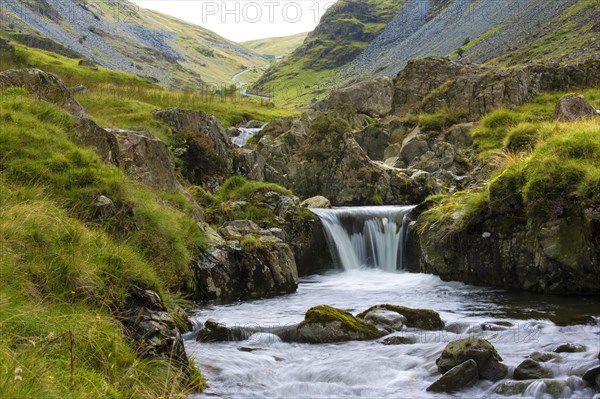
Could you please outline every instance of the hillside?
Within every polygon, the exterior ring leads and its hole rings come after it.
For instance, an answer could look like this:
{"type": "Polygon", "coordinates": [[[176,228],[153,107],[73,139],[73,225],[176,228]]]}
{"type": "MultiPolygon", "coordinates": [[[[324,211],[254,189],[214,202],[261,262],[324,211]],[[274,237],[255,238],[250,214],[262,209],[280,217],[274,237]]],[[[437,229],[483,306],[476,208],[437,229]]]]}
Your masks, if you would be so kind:
{"type": "Polygon", "coordinates": [[[89,58],[105,68],[135,74],[174,88],[197,88],[202,82],[218,86],[229,84],[231,76],[243,69],[266,63],[265,59],[256,53],[200,27],[154,11],[143,9],[125,0],[109,2],[90,2],[79,0],[53,0],[37,2],[8,2],[3,7],[0,23],[5,34],[13,40],[27,45],[55,51],[74,58],[89,58]]]}
{"type": "Polygon", "coordinates": [[[309,33],[300,33],[295,35],[280,37],[274,37],[243,42],[241,44],[259,54],[274,58],[288,55],[302,45],[308,34],[309,33]]]}
{"type": "Polygon", "coordinates": [[[567,0],[553,3],[552,8],[543,0],[512,0],[500,3],[493,0],[467,1],[440,1],[377,2],[388,6],[377,22],[369,28],[361,24],[367,18],[363,10],[352,1],[344,1],[331,8],[305,42],[286,61],[269,69],[254,87],[254,91],[271,92],[276,100],[292,104],[306,104],[314,98],[320,98],[333,89],[368,77],[379,76],[394,77],[411,59],[432,56],[447,56],[458,61],[510,65],[536,61],[572,62],[600,54],[597,2],[586,0],[567,0]],[[346,39],[354,36],[358,41],[346,39]],[[342,40],[331,40],[337,36],[342,40]]]}
{"type": "Polygon", "coordinates": [[[327,10],[316,29],[309,33],[304,43],[282,62],[271,67],[248,92],[271,96],[278,101],[291,104],[307,103],[314,97],[324,93],[330,85],[329,81],[335,78],[335,70],[351,61],[360,54],[370,41],[376,38],[381,31],[396,14],[404,0],[369,0],[365,1],[351,0],[344,0],[336,3],[327,10]]]}

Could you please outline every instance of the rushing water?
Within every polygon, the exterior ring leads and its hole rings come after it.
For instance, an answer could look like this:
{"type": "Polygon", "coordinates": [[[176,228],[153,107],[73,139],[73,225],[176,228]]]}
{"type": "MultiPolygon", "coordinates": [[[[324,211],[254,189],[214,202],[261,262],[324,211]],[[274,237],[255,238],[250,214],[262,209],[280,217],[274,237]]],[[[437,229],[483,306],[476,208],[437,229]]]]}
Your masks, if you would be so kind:
{"type": "MultiPolygon", "coordinates": [[[[566,382],[565,396],[576,398],[591,398],[594,394],[591,388],[584,388],[577,376],[599,363],[597,358],[600,348],[600,298],[570,298],[536,295],[469,286],[454,282],[443,282],[436,276],[395,271],[401,259],[405,215],[411,208],[384,207],[377,209],[359,208],[352,219],[350,210],[317,211],[324,223],[333,251],[337,251],[346,271],[303,278],[296,293],[280,297],[221,306],[211,305],[199,309],[193,319],[199,324],[211,318],[230,326],[273,327],[295,324],[303,320],[306,309],[324,303],[356,314],[374,305],[386,303],[437,310],[447,325],[461,328],[430,332],[407,329],[394,335],[414,335],[418,343],[410,345],[387,346],[375,341],[314,345],[281,342],[278,337],[264,333],[252,335],[244,342],[196,343],[193,332],[185,337],[186,348],[206,377],[210,387],[196,398],[216,397],[235,398],[352,398],[431,398],[448,396],[428,393],[424,390],[439,377],[435,361],[448,342],[471,335],[481,336],[491,341],[512,371],[529,353],[551,351],[560,343],[571,342],[584,345],[587,349],[585,353],[562,354],[562,362],[547,363],[557,379],[566,382]],[[482,324],[508,320],[513,326],[503,331],[488,331],[482,324]]],[[[452,396],[467,398],[494,398],[495,383],[480,380],[476,385],[452,396]]],[[[526,397],[547,398],[545,383],[538,382],[527,388],[526,397]]]]}
{"type": "Polygon", "coordinates": [[[415,207],[407,206],[383,206],[377,207],[339,208],[329,209],[312,209],[320,218],[324,227],[330,250],[339,265],[345,270],[358,270],[364,267],[370,267],[392,272],[398,269],[402,262],[406,231],[407,215],[415,207]]]}
{"type": "MultiPolygon", "coordinates": [[[[562,342],[573,342],[586,345],[587,353],[563,354],[563,362],[550,364],[556,377],[569,382],[575,397],[588,398],[593,396],[592,390],[579,387],[577,379],[568,377],[596,365],[600,342],[600,323],[597,317],[595,325],[559,326],[549,320],[577,320],[582,313],[600,316],[600,304],[597,299],[566,298],[526,295],[511,295],[501,291],[468,286],[458,283],[446,283],[431,275],[386,272],[370,269],[310,277],[302,280],[297,293],[282,297],[223,306],[209,306],[198,311],[195,319],[200,322],[211,318],[229,325],[272,327],[300,322],[307,308],[321,304],[327,304],[348,310],[355,314],[375,304],[388,303],[438,310],[446,323],[466,323],[472,330],[459,335],[447,331],[435,332],[404,331],[400,334],[415,334],[419,343],[412,345],[386,346],[377,341],[316,345],[282,343],[274,336],[261,334],[250,337],[247,341],[208,344],[195,342],[191,334],[186,341],[187,349],[207,378],[210,388],[201,397],[281,398],[286,397],[366,397],[409,398],[436,397],[424,389],[439,377],[434,363],[447,342],[472,334],[484,336],[493,343],[511,370],[521,362],[525,356],[535,351],[549,351],[562,342]],[[513,322],[514,327],[500,332],[482,331],[479,327],[482,323],[501,320],[513,322]],[[252,352],[240,351],[240,347],[258,349],[252,352]]],[[[492,396],[494,385],[481,380],[476,386],[455,396],[486,398],[492,396]]],[[[544,387],[537,386],[537,393],[534,397],[543,398],[544,387]]]]}
{"type": "Polygon", "coordinates": [[[232,143],[238,146],[238,147],[242,147],[245,146],[249,138],[250,138],[263,129],[261,128],[238,128],[238,130],[240,134],[238,136],[234,137],[231,139],[232,143]]]}

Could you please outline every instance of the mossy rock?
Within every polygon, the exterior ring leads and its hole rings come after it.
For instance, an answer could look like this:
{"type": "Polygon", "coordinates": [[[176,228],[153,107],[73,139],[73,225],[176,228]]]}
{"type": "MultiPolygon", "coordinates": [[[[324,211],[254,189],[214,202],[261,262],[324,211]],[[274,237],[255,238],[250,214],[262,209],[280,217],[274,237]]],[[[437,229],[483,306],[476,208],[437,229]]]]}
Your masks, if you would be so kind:
{"type": "Polygon", "coordinates": [[[383,334],[372,324],[364,321],[355,317],[347,311],[342,310],[325,305],[310,308],[305,315],[305,319],[297,328],[297,341],[309,343],[318,343],[341,342],[355,340],[370,340],[380,338],[383,334]]]}
{"type": "Polygon", "coordinates": [[[356,318],[363,319],[370,312],[378,309],[382,309],[396,312],[406,317],[406,326],[426,330],[438,330],[444,328],[444,323],[441,319],[438,313],[432,310],[424,309],[414,309],[402,306],[386,304],[374,306],[359,314],[356,318]]]}
{"type": "Polygon", "coordinates": [[[505,377],[508,371],[506,366],[499,362],[503,360],[492,344],[487,340],[476,337],[471,337],[450,342],[436,361],[439,371],[443,374],[462,363],[470,359],[474,360],[477,363],[480,377],[489,380],[496,381],[505,377]]]}

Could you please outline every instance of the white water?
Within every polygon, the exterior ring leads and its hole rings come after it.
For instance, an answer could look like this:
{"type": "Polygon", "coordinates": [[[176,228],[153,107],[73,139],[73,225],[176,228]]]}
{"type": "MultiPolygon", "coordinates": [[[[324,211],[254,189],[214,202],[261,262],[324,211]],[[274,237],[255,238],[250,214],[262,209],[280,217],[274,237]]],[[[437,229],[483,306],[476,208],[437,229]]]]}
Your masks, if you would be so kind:
{"type": "Polygon", "coordinates": [[[415,207],[407,206],[382,206],[378,207],[364,207],[321,209],[310,209],[319,216],[324,227],[330,250],[339,265],[347,271],[370,267],[392,272],[402,268],[406,230],[406,216],[415,207]]]}
{"type": "MultiPolygon", "coordinates": [[[[431,332],[405,331],[401,334],[416,334],[419,343],[412,345],[386,346],[376,341],[318,345],[282,343],[277,338],[267,334],[254,335],[246,341],[208,344],[195,342],[192,335],[186,337],[186,348],[206,377],[210,386],[204,393],[193,398],[221,397],[230,398],[348,398],[352,397],[375,398],[439,398],[448,396],[430,394],[424,389],[438,378],[435,360],[448,342],[470,334],[483,336],[491,341],[512,371],[527,355],[535,351],[549,351],[562,342],[573,342],[586,345],[586,353],[563,354],[563,362],[550,364],[557,378],[569,382],[573,398],[592,398],[593,390],[581,388],[577,378],[568,376],[598,364],[597,356],[600,349],[600,324],[559,327],[547,319],[565,314],[569,317],[576,317],[578,313],[600,315],[599,299],[560,298],[527,294],[510,295],[502,291],[468,286],[458,283],[446,283],[431,275],[383,272],[372,268],[302,279],[297,293],[288,296],[222,306],[209,306],[198,311],[195,319],[200,322],[211,318],[230,325],[273,327],[300,322],[307,308],[321,304],[327,304],[347,310],[355,314],[375,304],[388,303],[438,310],[446,323],[460,322],[472,326],[472,332],[460,335],[445,331],[431,332]],[[503,332],[480,331],[481,323],[499,320],[510,321],[515,327],[503,332]],[[258,349],[252,352],[239,351],[240,346],[258,349]]],[[[467,398],[493,398],[494,384],[480,380],[474,387],[452,396],[467,398]]],[[[540,382],[527,390],[531,397],[544,398],[545,387],[540,382]]]]}
{"type": "Polygon", "coordinates": [[[261,128],[238,128],[240,134],[238,136],[234,137],[231,139],[232,143],[238,146],[238,147],[242,147],[245,146],[249,138],[250,138],[263,129],[261,128]]]}

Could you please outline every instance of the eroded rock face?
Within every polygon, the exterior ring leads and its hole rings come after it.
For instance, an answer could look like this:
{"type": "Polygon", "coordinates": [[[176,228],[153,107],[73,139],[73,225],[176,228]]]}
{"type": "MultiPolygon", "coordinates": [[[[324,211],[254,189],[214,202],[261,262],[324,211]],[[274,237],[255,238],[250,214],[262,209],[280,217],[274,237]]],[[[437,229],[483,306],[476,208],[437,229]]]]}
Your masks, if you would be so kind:
{"type": "Polygon", "coordinates": [[[224,128],[216,118],[201,111],[195,111],[173,108],[153,112],[154,117],[164,122],[173,130],[175,142],[174,146],[181,149],[182,171],[185,177],[194,184],[203,186],[213,191],[229,176],[233,174],[233,161],[228,151],[231,147],[230,140],[224,128]]]}
{"type": "Polygon", "coordinates": [[[389,144],[390,140],[389,130],[382,126],[370,126],[355,134],[354,136],[357,142],[366,153],[369,158],[373,160],[382,161],[384,160],[384,153],[389,144]]]}
{"type": "Polygon", "coordinates": [[[474,360],[470,359],[454,367],[447,372],[439,379],[427,388],[427,391],[442,393],[452,393],[471,386],[477,382],[479,378],[478,365],[474,360]]]}
{"type": "Polygon", "coordinates": [[[64,109],[75,117],[86,117],[85,111],[81,104],[74,98],[72,93],[62,80],[54,74],[42,71],[38,69],[26,69],[14,70],[1,71],[0,76],[0,88],[19,87],[24,88],[42,100],[55,104],[64,109]]]}
{"type": "Polygon", "coordinates": [[[477,365],[480,378],[496,381],[505,377],[508,371],[507,367],[499,362],[503,360],[489,341],[475,337],[471,337],[451,342],[448,344],[436,362],[439,371],[443,374],[457,366],[468,360],[474,360],[477,365]]]}
{"type": "Polygon", "coordinates": [[[573,94],[569,94],[561,98],[557,104],[553,115],[553,119],[569,122],[573,122],[582,119],[591,118],[598,115],[597,110],[587,102],[583,96],[573,94]]]}
{"type": "Polygon", "coordinates": [[[433,113],[445,107],[463,111],[469,120],[476,120],[496,108],[510,108],[524,103],[541,91],[557,90],[566,91],[578,88],[598,86],[600,82],[600,60],[593,60],[579,64],[565,66],[533,64],[510,68],[503,68],[470,64],[459,64],[445,58],[430,57],[410,61],[404,70],[400,72],[395,80],[394,103],[396,115],[423,111],[433,113]]]}
{"type": "Polygon", "coordinates": [[[326,101],[327,108],[331,110],[342,110],[349,111],[355,114],[365,114],[374,117],[380,117],[389,114],[393,109],[393,92],[394,88],[393,81],[386,77],[365,81],[336,91],[331,94],[326,101]]]}
{"type": "Polygon", "coordinates": [[[120,318],[127,332],[133,340],[136,348],[141,355],[153,357],[159,356],[169,358],[186,370],[189,366],[189,361],[186,354],[182,338],[173,318],[168,312],[158,294],[153,291],[135,288],[126,301],[122,314],[120,318]]]}

